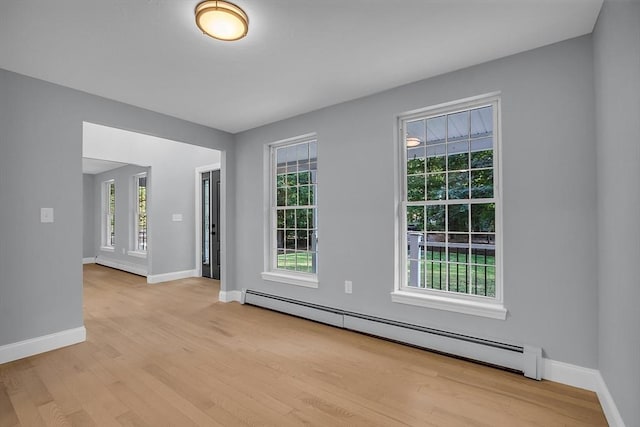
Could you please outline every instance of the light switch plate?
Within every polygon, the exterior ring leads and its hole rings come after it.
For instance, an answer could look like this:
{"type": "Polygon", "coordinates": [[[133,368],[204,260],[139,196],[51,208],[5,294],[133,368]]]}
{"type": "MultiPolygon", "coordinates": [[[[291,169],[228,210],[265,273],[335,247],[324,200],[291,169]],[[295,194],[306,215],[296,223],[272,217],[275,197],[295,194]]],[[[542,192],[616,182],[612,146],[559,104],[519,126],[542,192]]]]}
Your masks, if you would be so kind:
{"type": "Polygon", "coordinates": [[[40,219],[41,223],[53,223],[54,221],[54,209],[52,208],[41,208],[41,217],[40,219]]]}
{"type": "Polygon", "coordinates": [[[172,217],[172,221],[177,222],[179,222],[183,220],[183,218],[182,214],[173,214],[172,217]]]}

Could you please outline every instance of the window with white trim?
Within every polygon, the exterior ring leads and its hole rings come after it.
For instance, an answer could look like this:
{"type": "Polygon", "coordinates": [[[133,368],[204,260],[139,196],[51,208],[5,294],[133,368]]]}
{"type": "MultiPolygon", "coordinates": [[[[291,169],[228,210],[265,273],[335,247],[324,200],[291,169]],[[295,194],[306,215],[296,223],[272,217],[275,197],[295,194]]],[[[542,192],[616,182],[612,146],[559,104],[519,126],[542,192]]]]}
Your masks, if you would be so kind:
{"type": "Polygon", "coordinates": [[[102,190],[102,248],[113,249],[115,245],[115,229],[116,213],[115,209],[116,197],[115,180],[109,180],[104,182],[103,181],[102,190]]]}
{"type": "Polygon", "coordinates": [[[134,222],[133,226],[134,234],[133,238],[134,242],[134,251],[139,252],[147,252],[147,173],[142,173],[134,176],[134,222]]]}
{"type": "Polygon", "coordinates": [[[269,145],[270,163],[270,236],[268,273],[263,274],[264,279],[274,280],[271,273],[300,278],[303,282],[287,282],[307,286],[314,286],[304,281],[317,282],[318,251],[317,242],[318,221],[317,212],[317,141],[314,136],[269,145]]]}
{"type": "Polygon", "coordinates": [[[406,295],[444,297],[484,303],[502,303],[500,253],[500,205],[498,148],[499,140],[499,99],[494,96],[432,108],[400,117],[402,189],[400,231],[402,240],[400,252],[400,282],[397,290],[406,295]]]}

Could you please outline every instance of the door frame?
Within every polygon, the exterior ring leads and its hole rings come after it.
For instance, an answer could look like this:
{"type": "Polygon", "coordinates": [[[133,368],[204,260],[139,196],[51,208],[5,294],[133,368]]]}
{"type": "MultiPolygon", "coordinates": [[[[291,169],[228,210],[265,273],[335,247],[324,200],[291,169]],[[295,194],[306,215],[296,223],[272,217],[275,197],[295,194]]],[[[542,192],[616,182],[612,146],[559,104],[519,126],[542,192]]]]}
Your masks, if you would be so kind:
{"type": "Polygon", "coordinates": [[[220,291],[226,290],[226,259],[227,255],[226,232],[226,176],[220,162],[214,164],[206,165],[195,168],[195,191],[195,268],[198,277],[202,276],[202,200],[202,189],[201,191],[202,182],[201,174],[204,172],[220,170],[220,222],[219,226],[220,238],[220,248],[221,252],[220,257],[220,291]]]}

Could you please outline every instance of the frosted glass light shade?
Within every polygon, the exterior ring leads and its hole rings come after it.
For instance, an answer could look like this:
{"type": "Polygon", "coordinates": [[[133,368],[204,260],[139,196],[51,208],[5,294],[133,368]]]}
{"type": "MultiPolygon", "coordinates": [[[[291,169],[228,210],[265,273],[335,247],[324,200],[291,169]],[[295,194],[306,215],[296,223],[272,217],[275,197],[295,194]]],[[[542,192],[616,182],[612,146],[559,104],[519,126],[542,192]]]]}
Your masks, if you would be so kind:
{"type": "Polygon", "coordinates": [[[205,1],[198,4],[195,10],[196,18],[196,24],[203,33],[220,40],[229,41],[238,40],[246,36],[248,29],[248,18],[245,12],[236,5],[226,1],[214,1],[205,1]]]}

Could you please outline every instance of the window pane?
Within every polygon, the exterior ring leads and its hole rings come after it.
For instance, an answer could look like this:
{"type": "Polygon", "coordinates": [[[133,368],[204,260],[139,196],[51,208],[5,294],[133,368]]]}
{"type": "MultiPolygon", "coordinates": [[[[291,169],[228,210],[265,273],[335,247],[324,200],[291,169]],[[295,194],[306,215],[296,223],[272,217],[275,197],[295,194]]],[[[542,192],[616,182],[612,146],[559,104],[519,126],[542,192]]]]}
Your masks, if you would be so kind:
{"type": "Polygon", "coordinates": [[[448,206],[448,228],[450,232],[468,232],[469,227],[468,220],[468,207],[467,203],[462,205],[452,205],[448,206]]]}
{"type": "Polygon", "coordinates": [[[445,231],[445,205],[430,205],[426,207],[426,213],[427,217],[426,221],[427,231],[445,231]]]}
{"type": "Polygon", "coordinates": [[[439,145],[427,146],[427,172],[441,172],[445,171],[446,165],[446,144],[437,144],[439,145]]]}
{"type": "Polygon", "coordinates": [[[446,190],[445,178],[446,174],[442,173],[435,174],[427,174],[427,200],[439,200],[445,198],[446,190]]]}
{"type": "Polygon", "coordinates": [[[482,235],[476,234],[472,235],[471,251],[472,257],[471,262],[473,263],[480,264],[495,265],[495,234],[486,234],[482,235]]]}
{"type": "Polygon", "coordinates": [[[287,191],[286,204],[288,206],[294,206],[298,205],[298,187],[287,187],[287,191]]]}
{"type": "Polygon", "coordinates": [[[284,249],[285,243],[285,231],[282,229],[278,229],[276,232],[276,247],[279,249],[284,249]]]}
{"type": "Polygon", "coordinates": [[[297,173],[289,173],[287,176],[287,183],[286,185],[291,187],[292,186],[296,186],[297,184],[297,173]]]}
{"type": "Polygon", "coordinates": [[[449,291],[453,292],[466,293],[468,292],[469,274],[467,265],[458,263],[449,263],[449,291]]]}
{"type": "Polygon", "coordinates": [[[472,148],[470,166],[471,164],[471,168],[489,168],[493,167],[493,151],[490,150],[478,151],[473,152],[473,141],[471,145],[472,148]]]}
{"type": "Polygon", "coordinates": [[[308,213],[309,209],[297,209],[296,212],[296,221],[297,219],[296,225],[298,229],[304,229],[308,228],[308,213]]]}
{"type": "Polygon", "coordinates": [[[310,182],[310,172],[308,171],[298,172],[298,183],[302,185],[309,184],[310,182]]]}
{"type": "Polygon", "coordinates": [[[407,176],[407,197],[408,201],[420,201],[425,200],[425,175],[413,175],[411,176],[407,176]]]}
{"type": "Polygon", "coordinates": [[[448,115],[447,118],[447,132],[448,130],[447,140],[450,141],[458,139],[465,139],[469,137],[469,112],[467,111],[457,113],[448,115]]]}
{"type": "Polygon", "coordinates": [[[286,204],[286,188],[279,188],[277,189],[276,200],[276,205],[279,206],[285,206],[286,204]]]}
{"type": "Polygon", "coordinates": [[[292,229],[296,227],[295,218],[295,210],[293,209],[288,209],[286,210],[285,211],[285,227],[289,229],[292,229]]]}
{"type": "Polygon", "coordinates": [[[458,142],[447,144],[448,166],[448,170],[464,170],[469,168],[469,158],[468,153],[469,149],[469,145],[467,141],[461,141],[463,142],[458,142]]]}
{"type": "Polygon", "coordinates": [[[448,245],[449,261],[456,262],[468,262],[469,244],[469,234],[448,234],[448,245]]]}
{"type": "Polygon", "coordinates": [[[406,123],[406,129],[407,133],[406,138],[417,138],[422,145],[425,140],[425,120],[417,120],[415,121],[411,121],[406,123]]]}
{"type": "Polygon", "coordinates": [[[276,149],[276,159],[277,167],[280,168],[286,168],[287,161],[286,156],[286,149],[284,148],[280,148],[276,149]]]}
{"type": "Polygon", "coordinates": [[[284,210],[279,209],[278,211],[277,209],[276,216],[277,220],[276,221],[276,227],[279,228],[284,228],[285,226],[285,219],[284,210]]]}
{"type": "Polygon", "coordinates": [[[425,280],[427,288],[442,290],[446,290],[446,273],[447,275],[446,263],[437,262],[433,261],[427,261],[426,263],[425,280]]]}
{"type": "Polygon", "coordinates": [[[308,212],[308,218],[307,222],[308,228],[312,229],[313,228],[317,228],[317,225],[315,221],[316,219],[316,209],[309,209],[308,212]]]}
{"type": "Polygon", "coordinates": [[[448,179],[449,191],[448,193],[449,199],[464,199],[468,198],[469,194],[469,178],[468,180],[469,172],[452,172],[448,174],[448,179]]]}
{"type": "Polygon", "coordinates": [[[471,137],[474,138],[488,135],[492,133],[493,129],[493,115],[492,108],[493,107],[489,106],[478,109],[471,110],[471,137]]]}
{"type": "Polygon", "coordinates": [[[440,261],[444,261],[445,259],[446,234],[442,233],[427,233],[426,252],[426,259],[429,260],[440,261]]]}
{"type": "Polygon", "coordinates": [[[285,251],[280,249],[278,249],[277,253],[277,257],[276,264],[277,268],[282,268],[283,270],[286,266],[286,258],[285,251]]]}
{"type": "Polygon", "coordinates": [[[471,205],[471,231],[476,232],[495,232],[495,203],[488,203],[486,204],[475,204],[471,205]]]}
{"type": "Polygon", "coordinates": [[[494,193],[493,190],[493,169],[484,169],[480,170],[471,170],[471,192],[472,198],[492,198],[494,193]]]}
{"type": "Polygon", "coordinates": [[[308,163],[309,159],[309,149],[308,144],[304,143],[305,144],[299,144],[296,146],[296,156],[299,163],[308,163]]]}
{"type": "Polygon", "coordinates": [[[309,143],[309,157],[310,161],[317,161],[317,143],[316,141],[312,141],[310,142],[309,143]]]}
{"type": "Polygon", "coordinates": [[[317,185],[312,185],[310,186],[309,187],[309,204],[312,205],[316,205],[317,203],[317,185]]]}
{"type": "Polygon", "coordinates": [[[479,265],[470,265],[470,293],[477,295],[492,297],[495,297],[495,266],[479,265]]]}
{"type": "Polygon", "coordinates": [[[298,204],[301,206],[305,206],[309,204],[310,188],[310,186],[306,185],[304,185],[299,187],[299,195],[298,204]]]}
{"type": "Polygon", "coordinates": [[[407,150],[407,174],[420,174],[425,172],[425,147],[418,147],[416,148],[412,148],[407,150]]]}
{"type": "Polygon", "coordinates": [[[465,153],[455,154],[450,154],[448,157],[448,170],[452,171],[461,170],[465,170],[469,168],[469,155],[466,151],[465,153]]]}
{"type": "Polygon", "coordinates": [[[408,206],[407,209],[407,231],[424,231],[424,206],[408,206]]]}
{"type": "Polygon", "coordinates": [[[285,248],[294,250],[296,247],[296,234],[295,230],[286,230],[285,235],[285,248]]]}
{"type": "Polygon", "coordinates": [[[432,144],[441,143],[445,141],[446,129],[446,116],[441,116],[433,118],[427,120],[427,144],[432,144]]]}
{"type": "Polygon", "coordinates": [[[305,251],[309,250],[307,230],[297,230],[296,234],[297,246],[297,250],[305,251]]]}
{"type": "Polygon", "coordinates": [[[284,187],[286,184],[286,175],[284,174],[278,174],[276,178],[276,187],[279,188],[284,187]]]}

